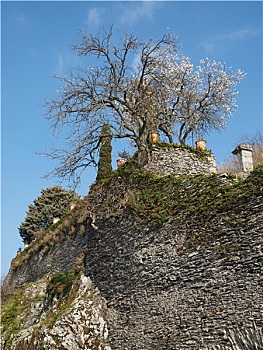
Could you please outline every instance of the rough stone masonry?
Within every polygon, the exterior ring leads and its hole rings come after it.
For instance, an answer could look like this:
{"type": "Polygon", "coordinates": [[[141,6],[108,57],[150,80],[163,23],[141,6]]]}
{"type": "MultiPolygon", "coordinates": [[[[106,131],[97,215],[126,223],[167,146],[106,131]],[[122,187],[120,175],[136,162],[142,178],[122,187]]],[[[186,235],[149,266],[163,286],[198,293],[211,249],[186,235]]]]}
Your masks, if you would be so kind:
{"type": "Polygon", "coordinates": [[[177,176],[184,175],[209,174],[216,173],[216,164],[215,157],[212,155],[201,158],[203,159],[198,158],[196,154],[192,152],[190,152],[186,149],[184,150],[177,148],[160,149],[153,145],[151,159],[145,167],[145,169],[157,174],[167,175],[174,174],[179,175],[177,176]]]}

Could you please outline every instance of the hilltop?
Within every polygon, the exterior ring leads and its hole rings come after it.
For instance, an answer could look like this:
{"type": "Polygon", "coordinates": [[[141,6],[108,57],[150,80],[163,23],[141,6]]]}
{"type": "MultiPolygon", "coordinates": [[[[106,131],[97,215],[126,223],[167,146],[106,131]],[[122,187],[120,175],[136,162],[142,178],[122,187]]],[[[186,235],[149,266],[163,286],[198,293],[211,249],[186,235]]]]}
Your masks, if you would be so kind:
{"type": "Polygon", "coordinates": [[[210,174],[158,176],[145,170],[134,169],[129,163],[114,172],[112,176],[93,185],[88,195],[77,204],[64,220],[52,226],[35,242],[18,255],[12,262],[10,270],[4,284],[5,294],[3,302],[3,329],[4,349],[42,349],[45,343],[45,349],[146,349],[180,349],[234,349],[235,337],[247,334],[254,326],[254,336],[259,338],[263,324],[262,315],[262,264],[263,190],[263,166],[259,166],[245,179],[210,174]]]}

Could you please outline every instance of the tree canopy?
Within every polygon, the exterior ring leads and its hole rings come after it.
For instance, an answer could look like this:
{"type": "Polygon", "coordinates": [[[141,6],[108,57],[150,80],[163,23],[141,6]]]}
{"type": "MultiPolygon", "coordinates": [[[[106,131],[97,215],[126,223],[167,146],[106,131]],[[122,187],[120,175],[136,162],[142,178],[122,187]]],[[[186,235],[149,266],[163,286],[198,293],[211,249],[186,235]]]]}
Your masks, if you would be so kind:
{"type": "Polygon", "coordinates": [[[157,40],[150,39],[142,42],[133,34],[125,33],[119,40],[115,39],[112,28],[97,35],[88,34],[82,31],[80,43],[71,47],[78,55],[87,58],[95,58],[97,63],[92,66],[81,67],[69,72],[68,76],[58,77],[64,85],[57,97],[46,103],[48,118],[56,133],[68,128],[69,133],[67,137],[68,143],[63,149],[53,149],[45,155],[60,162],[50,174],[78,183],[82,171],[91,165],[97,165],[97,152],[102,141],[101,134],[102,125],[106,124],[110,126],[112,139],[128,138],[135,144],[138,151],[138,165],[143,166],[148,160],[150,151],[149,134],[154,131],[158,131],[170,143],[176,140],[183,144],[191,137],[208,133],[214,129],[219,131],[226,127],[226,122],[236,108],[237,85],[246,75],[238,69],[235,73],[223,63],[202,59],[199,66],[194,67],[189,58],[182,56],[179,52],[179,40],[168,34],[157,40]]]}
{"type": "Polygon", "coordinates": [[[43,231],[53,224],[53,218],[61,218],[66,212],[70,210],[70,204],[78,199],[79,199],[79,195],[75,192],[71,190],[66,190],[59,186],[53,186],[55,187],[50,187],[41,191],[41,195],[34,200],[32,204],[29,205],[28,210],[26,214],[25,220],[20,224],[19,228],[19,232],[24,242],[30,244],[35,238],[35,233],[39,231],[43,231]]]}

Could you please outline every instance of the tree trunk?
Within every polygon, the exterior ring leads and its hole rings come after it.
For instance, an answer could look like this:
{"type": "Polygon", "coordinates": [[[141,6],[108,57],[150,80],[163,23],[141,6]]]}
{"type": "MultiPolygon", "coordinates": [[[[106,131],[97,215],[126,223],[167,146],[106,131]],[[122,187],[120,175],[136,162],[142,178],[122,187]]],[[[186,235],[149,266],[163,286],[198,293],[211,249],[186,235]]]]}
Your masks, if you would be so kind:
{"type": "Polygon", "coordinates": [[[162,125],[160,125],[159,128],[165,135],[168,139],[170,144],[174,143],[173,142],[173,137],[171,132],[166,126],[162,125]]]}
{"type": "Polygon", "coordinates": [[[141,123],[139,131],[137,140],[136,141],[138,152],[138,167],[141,168],[146,165],[150,158],[150,147],[149,136],[150,130],[149,126],[147,122],[147,118],[145,116],[141,118],[141,123]]]}
{"type": "Polygon", "coordinates": [[[149,135],[149,131],[145,124],[143,125],[145,126],[141,129],[140,136],[137,143],[138,151],[138,167],[141,168],[147,164],[150,158],[150,150],[149,135]]]}
{"type": "Polygon", "coordinates": [[[150,150],[148,145],[140,145],[142,146],[138,147],[138,167],[141,168],[147,164],[150,158],[150,150]]]}

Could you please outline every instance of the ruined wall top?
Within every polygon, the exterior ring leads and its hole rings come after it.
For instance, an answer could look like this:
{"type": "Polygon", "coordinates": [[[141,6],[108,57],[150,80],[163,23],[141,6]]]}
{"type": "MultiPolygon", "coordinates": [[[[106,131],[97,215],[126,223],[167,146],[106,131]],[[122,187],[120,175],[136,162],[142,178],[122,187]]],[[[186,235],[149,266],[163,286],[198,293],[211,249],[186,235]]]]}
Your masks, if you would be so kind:
{"type": "Polygon", "coordinates": [[[145,169],[154,173],[166,175],[174,174],[172,175],[179,175],[177,176],[188,174],[186,175],[209,174],[216,173],[216,161],[214,156],[210,155],[198,156],[198,154],[189,150],[188,148],[183,149],[179,147],[174,147],[160,148],[153,144],[152,150],[151,159],[145,167],[145,169]]]}

